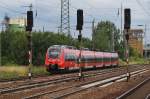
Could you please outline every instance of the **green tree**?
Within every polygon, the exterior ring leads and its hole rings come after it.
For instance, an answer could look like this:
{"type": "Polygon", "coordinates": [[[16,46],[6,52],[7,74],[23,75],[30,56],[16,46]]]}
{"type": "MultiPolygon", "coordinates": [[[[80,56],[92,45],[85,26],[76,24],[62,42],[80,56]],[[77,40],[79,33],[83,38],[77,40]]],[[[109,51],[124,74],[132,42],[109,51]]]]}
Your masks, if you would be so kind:
{"type": "Polygon", "coordinates": [[[37,33],[33,33],[33,40],[32,38],[33,42],[33,64],[39,65],[44,64],[45,56],[46,52],[49,46],[50,47],[52,45],[69,45],[71,41],[71,38],[69,38],[63,34],[55,34],[51,32],[41,33],[43,32],[39,32],[37,33]]]}
{"type": "MultiPolygon", "coordinates": [[[[2,50],[2,65],[10,64],[14,64],[25,65],[29,64],[28,59],[28,52],[29,48],[28,47],[28,42],[29,44],[27,37],[28,33],[24,32],[14,32],[6,31],[8,32],[3,32],[0,34],[2,46],[0,47],[2,47],[1,52],[2,50]]],[[[67,45],[76,46],[76,48],[79,44],[77,39],[66,36],[63,34],[58,34],[50,32],[43,32],[45,33],[39,32],[32,32],[33,51],[33,65],[42,65],[44,64],[45,56],[47,49],[52,45],[67,45]]],[[[91,44],[91,40],[86,38],[83,38],[83,47],[85,47],[89,48],[91,44]]]]}
{"type": "Polygon", "coordinates": [[[9,63],[20,64],[26,64],[27,55],[26,53],[27,49],[26,45],[27,47],[27,42],[26,33],[14,32],[2,32],[1,35],[1,42],[2,46],[1,44],[2,50],[1,48],[2,52],[2,65],[5,64],[9,63]]]}
{"type": "Polygon", "coordinates": [[[114,38],[115,42],[114,40],[115,49],[118,49],[118,47],[120,43],[119,44],[120,36],[119,31],[114,24],[114,23],[107,21],[101,21],[103,22],[99,22],[97,26],[95,28],[95,33],[93,38],[95,39],[95,43],[96,49],[100,49],[102,51],[112,51],[112,42],[113,32],[114,34],[114,38]]]}

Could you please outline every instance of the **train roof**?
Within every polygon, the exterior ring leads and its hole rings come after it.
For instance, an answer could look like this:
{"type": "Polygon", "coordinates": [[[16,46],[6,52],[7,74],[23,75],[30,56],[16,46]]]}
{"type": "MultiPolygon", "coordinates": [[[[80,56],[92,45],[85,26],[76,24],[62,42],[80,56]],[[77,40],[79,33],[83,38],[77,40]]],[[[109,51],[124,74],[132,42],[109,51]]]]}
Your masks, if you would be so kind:
{"type": "MultiPolygon", "coordinates": [[[[59,48],[68,49],[72,49],[77,50],[77,48],[73,46],[63,45],[53,45],[48,48],[59,48]]],[[[110,53],[118,53],[113,51],[111,52],[107,51],[103,51],[95,50],[97,52],[110,53]]],[[[83,48],[82,46],[82,50],[88,51],[92,51],[94,50],[90,50],[87,48],[83,48]]]]}
{"type": "Polygon", "coordinates": [[[63,45],[53,45],[48,48],[62,48],[73,49],[77,49],[77,48],[73,46],[63,45]]]}

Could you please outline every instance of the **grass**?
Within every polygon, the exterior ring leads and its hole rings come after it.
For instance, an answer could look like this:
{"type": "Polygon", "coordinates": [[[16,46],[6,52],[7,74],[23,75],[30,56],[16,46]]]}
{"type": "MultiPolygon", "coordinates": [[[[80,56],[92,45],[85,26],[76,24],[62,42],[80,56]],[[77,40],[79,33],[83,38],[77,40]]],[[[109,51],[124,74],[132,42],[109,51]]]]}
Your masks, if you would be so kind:
{"type": "MultiPolygon", "coordinates": [[[[149,64],[150,62],[150,61],[143,58],[131,57],[129,59],[129,64],[149,64]]],[[[119,65],[126,65],[127,63],[126,62],[121,60],[120,58],[119,61],[119,65]]]]}
{"type": "Polygon", "coordinates": [[[119,60],[119,66],[123,66],[126,65],[126,62],[120,59],[119,60]]]}
{"type": "Polygon", "coordinates": [[[33,66],[35,67],[31,67],[33,68],[31,69],[34,76],[41,75],[49,75],[50,73],[46,71],[46,70],[43,66],[37,67],[33,66]]]}
{"type": "MultiPolygon", "coordinates": [[[[9,79],[7,80],[11,79],[14,79],[22,77],[27,77],[28,73],[28,67],[26,66],[4,66],[0,67],[0,80],[7,79],[5,80],[9,79]]],[[[31,68],[33,76],[40,76],[49,75],[49,74],[43,66],[37,66],[39,67],[32,66],[32,70],[31,68]]]]}
{"type": "MultiPolygon", "coordinates": [[[[10,65],[6,65],[8,66],[4,66],[0,67],[0,80],[6,79],[6,80],[24,77],[27,77],[28,75],[28,67],[26,66],[10,65]]],[[[31,68],[33,76],[39,76],[50,75],[50,73],[48,73],[44,67],[45,66],[32,66],[32,70],[31,68]]],[[[142,58],[130,57],[129,61],[130,59],[130,62],[128,63],[133,64],[148,64],[150,61],[146,60],[142,58]]],[[[119,60],[119,65],[126,65],[126,62],[121,60],[120,58],[119,60]]]]}
{"type": "Polygon", "coordinates": [[[143,58],[131,57],[130,58],[130,63],[133,64],[149,64],[149,61],[143,58]]]}

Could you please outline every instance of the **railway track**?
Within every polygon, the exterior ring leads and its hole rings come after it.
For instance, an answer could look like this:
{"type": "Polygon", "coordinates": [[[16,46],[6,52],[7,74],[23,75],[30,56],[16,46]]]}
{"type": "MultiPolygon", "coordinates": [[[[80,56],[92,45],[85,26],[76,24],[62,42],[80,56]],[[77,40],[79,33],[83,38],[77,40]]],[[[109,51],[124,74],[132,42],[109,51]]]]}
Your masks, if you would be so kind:
{"type": "MultiPolygon", "coordinates": [[[[40,87],[45,86],[52,84],[63,82],[65,82],[78,79],[79,77],[76,75],[78,74],[75,75],[63,76],[60,78],[56,78],[51,80],[39,82],[32,83],[28,83],[26,84],[20,85],[14,88],[1,88],[0,90],[0,94],[5,94],[18,91],[24,90],[32,88],[40,87]]],[[[113,69],[115,68],[100,71],[91,73],[92,74],[85,73],[85,76],[83,77],[90,77],[104,74],[108,73],[113,72],[124,69],[124,66],[123,68],[121,67],[122,68],[117,68],[113,69]]]]}
{"type": "Polygon", "coordinates": [[[115,99],[134,99],[132,98],[136,99],[137,98],[142,99],[146,98],[144,99],[150,99],[150,88],[149,90],[150,86],[149,88],[150,84],[150,77],[146,79],[142,82],[136,86],[129,90],[124,93],[115,99]]]}
{"type": "MultiPolygon", "coordinates": [[[[23,81],[30,79],[27,77],[21,77],[19,78],[14,78],[7,80],[9,79],[0,79],[0,83],[15,82],[17,81],[21,81],[25,80],[23,81]]],[[[49,77],[47,76],[35,76],[32,78],[36,79],[34,78],[45,77],[49,77]]],[[[137,64],[133,64],[135,65],[129,65],[132,66],[137,66],[137,64]]],[[[121,67],[125,67],[123,66],[118,66],[121,67]]],[[[145,65],[147,64],[142,64],[145,65]]],[[[65,75],[66,75],[66,74],[65,73],[65,75]]]]}
{"type": "MultiPolygon", "coordinates": [[[[28,85],[23,85],[15,88],[3,89],[0,90],[0,94],[3,95],[13,93],[11,94],[21,92],[29,89],[31,90],[33,88],[38,88],[38,86],[40,90],[40,88],[45,86],[46,87],[50,85],[59,84],[60,86],[62,82],[66,82],[68,81],[75,80],[77,79],[78,81],[78,76],[76,75],[77,73],[73,76],[74,75],[70,76],[64,76],[61,78],[51,80],[43,82],[33,83],[31,84],[30,82],[30,85],[26,84],[28,85]]],[[[93,72],[95,71],[89,72],[85,72],[85,78],[90,78],[100,76],[98,75],[102,76],[106,74],[109,74],[110,75],[118,71],[125,71],[125,68],[123,67],[119,68],[115,68],[107,69],[100,71],[93,72]]],[[[76,86],[78,85],[74,86],[68,86],[63,88],[59,88],[52,91],[53,90],[42,93],[38,94],[41,96],[45,95],[43,94],[53,93],[53,91],[58,92],[56,91],[60,91],[60,92],[64,90],[68,90],[66,89],[70,88],[68,89],[73,88],[78,88],[79,86],[80,85],[76,86]]],[[[134,66],[131,68],[133,69],[135,68],[137,70],[141,68],[141,66],[138,67],[134,66]]],[[[69,92],[71,92],[70,90],[69,92]]],[[[29,96],[28,94],[27,96],[29,96]]]]}
{"type": "Polygon", "coordinates": [[[148,94],[145,99],[150,99],[150,94],[148,94]]]}
{"type": "MultiPolygon", "coordinates": [[[[30,81],[28,81],[28,77],[23,78],[25,77],[21,78],[17,79],[19,78],[15,79],[9,80],[0,80],[0,83],[8,83],[12,84],[17,82],[21,82],[19,81],[23,82],[24,85],[31,84],[33,84],[35,79],[44,78],[42,79],[46,78],[45,79],[49,78],[49,76],[45,76],[47,77],[32,77],[34,78],[30,81]],[[30,83],[29,84],[29,82],[30,82],[30,83]]],[[[71,74],[61,74],[63,78],[64,75],[64,77],[69,75],[69,76],[73,74],[73,75],[78,73],[73,73],[71,74]]],[[[56,75],[52,75],[51,77],[54,76],[52,77],[59,78],[56,76],[61,76],[57,74],[56,75]]],[[[118,66],[120,67],[116,67],[119,68],[123,68],[126,66],[118,66]]],[[[98,70],[103,71],[104,70],[105,72],[105,69],[100,69],[102,70],[98,69],[97,71],[100,71],[98,70]]],[[[138,66],[135,64],[130,66],[136,66],[134,67],[138,66]]],[[[90,71],[84,71],[84,73],[88,72],[90,71]]],[[[46,81],[41,81],[44,82],[46,81]]],[[[115,67],[114,69],[116,69],[115,67]]],[[[1,90],[1,86],[0,88],[1,90]]],[[[40,84],[40,81],[39,82],[40,84]]],[[[19,85],[20,87],[20,84],[19,85]]]]}
{"type": "MultiPolygon", "coordinates": [[[[17,87],[28,85],[38,84],[50,81],[62,79],[75,75],[78,75],[78,73],[74,73],[72,74],[66,74],[54,75],[47,77],[43,77],[35,78],[31,80],[26,79],[26,80],[13,81],[3,82],[0,83],[0,91],[4,89],[12,88],[17,87]]],[[[123,67],[119,66],[121,67],[107,69],[106,71],[107,73],[107,70],[110,71],[108,70],[113,71],[115,69],[119,69],[117,68],[121,69],[119,68],[125,68],[123,67]]],[[[91,73],[89,74],[93,74],[95,71],[84,71],[83,73],[88,74],[91,73]]],[[[105,73],[105,69],[100,70],[99,68],[97,71],[96,69],[96,72],[103,72],[104,71],[105,73]]],[[[133,66],[136,67],[136,65],[133,66]]]]}
{"type": "MultiPolygon", "coordinates": [[[[42,93],[38,93],[38,94],[23,98],[26,99],[36,99],[34,98],[38,99],[36,98],[56,99],[61,99],[65,97],[69,96],[73,94],[78,93],[82,91],[86,90],[92,87],[101,86],[108,85],[106,84],[113,83],[119,81],[125,80],[127,76],[125,75],[127,74],[122,74],[124,75],[117,76],[102,80],[98,80],[86,83],[78,84],[80,85],[71,86],[63,88],[62,88],[55,90],[47,92],[42,93]],[[46,95],[48,96],[45,96],[46,95]]],[[[144,70],[140,70],[133,72],[131,72],[131,75],[132,77],[145,72],[149,71],[150,70],[142,69],[144,70]]]]}

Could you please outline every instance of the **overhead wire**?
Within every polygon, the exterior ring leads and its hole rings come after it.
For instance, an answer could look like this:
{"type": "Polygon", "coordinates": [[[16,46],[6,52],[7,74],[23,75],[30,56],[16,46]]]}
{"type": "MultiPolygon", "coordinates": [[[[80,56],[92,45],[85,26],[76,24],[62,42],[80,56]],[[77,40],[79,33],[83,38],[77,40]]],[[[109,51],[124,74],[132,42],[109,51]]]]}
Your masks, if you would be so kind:
{"type": "MultiPolygon", "coordinates": [[[[111,10],[115,10],[118,11],[118,8],[97,8],[87,2],[86,3],[89,7],[90,5],[90,9],[106,9],[107,11],[107,9],[111,10]]],[[[94,19],[98,19],[96,18],[91,14],[87,13],[86,13],[86,15],[92,17],[94,19]]],[[[112,11],[107,13],[105,11],[105,14],[103,13],[99,13],[104,15],[111,13],[112,13],[112,11]]],[[[77,10],[77,8],[71,5],[70,5],[73,9],[77,10]]],[[[118,15],[117,18],[114,19],[115,21],[118,20],[118,15]]],[[[117,13],[115,16],[112,16],[113,18],[116,17],[117,13]]],[[[109,16],[108,15],[108,17],[109,17],[109,16]]]]}
{"type": "MultiPolygon", "coordinates": [[[[70,8],[71,8],[76,11],[80,8],[78,8],[72,5],[71,4],[70,2],[70,8]]],[[[85,14],[93,18],[94,18],[94,16],[88,13],[84,12],[85,14]]]]}
{"type": "Polygon", "coordinates": [[[139,0],[136,0],[136,1],[138,4],[147,15],[150,16],[150,14],[145,8],[139,0]]]}

